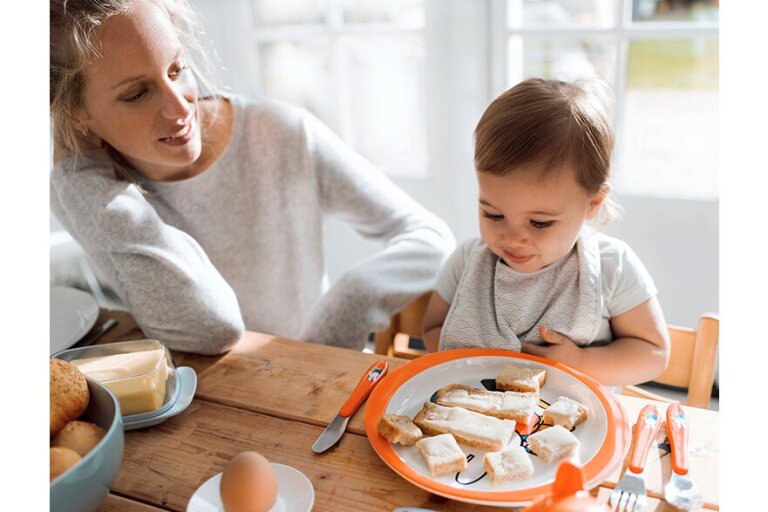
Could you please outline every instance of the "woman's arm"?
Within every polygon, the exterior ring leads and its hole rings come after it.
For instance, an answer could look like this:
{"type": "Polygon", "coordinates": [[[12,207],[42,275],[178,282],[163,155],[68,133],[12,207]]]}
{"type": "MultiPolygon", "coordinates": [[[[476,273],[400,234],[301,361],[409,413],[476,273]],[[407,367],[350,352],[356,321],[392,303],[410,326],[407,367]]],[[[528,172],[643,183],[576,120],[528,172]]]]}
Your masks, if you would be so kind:
{"type": "Polygon", "coordinates": [[[587,374],[605,385],[616,386],[631,385],[649,381],[657,377],[666,369],[669,357],[670,345],[666,324],[658,300],[654,297],[628,311],[611,319],[614,341],[607,345],[596,347],[580,347],[564,336],[546,329],[541,330],[542,337],[550,346],[539,346],[527,343],[523,345],[523,351],[563,363],[587,374]]]}
{"type": "Polygon", "coordinates": [[[417,203],[368,162],[349,148],[313,116],[306,114],[304,124],[309,158],[317,177],[321,204],[324,213],[336,216],[349,224],[364,237],[382,241],[382,250],[346,271],[313,308],[302,329],[302,339],[335,345],[361,349],[370,333],[383,329],[388,325],[391,315],[422,294],[432,289],[439,269],[456,244],[453,236],[445,223],[417,203]]]}
{"type": "Polygon", "coordinates": [[[245,332],[237,298],[197,242],[184,232],[165,223],[135,185],[114,178],[108,164],[80,158],[77,170],[72,160],[67,160],[51,173],[51,206],[54,214],[83,248],[91,261],[117,285],[117,290],[146,335],[161,340],[172,349],[205,354],[216,354],[229,350],[245,332]]]}
{"type": "Polygon", "coordinates": [[[423,339],[425,346],[429,352],[436,352],[439,348],[439,344],[442,327],[450,308],[450,304],[441,298],[438,293],[433,293],[423,319],[422,326],[423,339]]]}

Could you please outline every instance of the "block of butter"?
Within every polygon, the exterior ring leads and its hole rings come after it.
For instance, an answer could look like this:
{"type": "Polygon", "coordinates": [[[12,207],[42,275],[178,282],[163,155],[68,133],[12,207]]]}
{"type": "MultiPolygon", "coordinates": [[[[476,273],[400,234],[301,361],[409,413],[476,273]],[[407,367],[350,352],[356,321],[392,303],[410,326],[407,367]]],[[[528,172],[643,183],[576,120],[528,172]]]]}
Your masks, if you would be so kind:
{"type": "Polygon", "coordinates": [[[153,411],[162,407],[164,401],[168,374],[168,369],[163,348],[156,349],[71,360],[71,364],[77,367],[85,374],[99,381],[110,389],[114,393],[120,404],[122,415],[126,416],[153,411]]]}

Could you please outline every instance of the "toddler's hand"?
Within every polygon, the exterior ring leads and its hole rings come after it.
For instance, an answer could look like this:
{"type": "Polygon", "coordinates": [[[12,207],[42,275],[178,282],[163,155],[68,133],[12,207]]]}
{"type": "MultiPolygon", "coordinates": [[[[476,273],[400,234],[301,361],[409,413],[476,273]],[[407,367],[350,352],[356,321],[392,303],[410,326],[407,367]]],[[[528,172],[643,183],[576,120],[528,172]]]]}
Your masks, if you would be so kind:
{"type": "Polygon", "coordinates": [[[538,345],[531,343],[526,343],[522,344],[522,352],[532,354],[565,364],[576,369],[580,368],[583,353],[580,347],[571,340],[565,336],[549,329],[542,325],[539,330],[541,337],[549,344],[546,346],[538,345]]]}

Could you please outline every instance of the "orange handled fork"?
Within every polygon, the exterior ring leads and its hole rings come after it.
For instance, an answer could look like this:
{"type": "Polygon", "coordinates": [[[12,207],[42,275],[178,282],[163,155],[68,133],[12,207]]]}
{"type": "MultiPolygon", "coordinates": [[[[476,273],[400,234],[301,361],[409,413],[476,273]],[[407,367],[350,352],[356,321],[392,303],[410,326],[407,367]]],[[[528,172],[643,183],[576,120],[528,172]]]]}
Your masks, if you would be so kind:
{"type": "Polygon", "coordinates": [[[664,495],[667,502],[678,508],[685,510],[691,510],[699,508],[703,505],[702,495],[690,477],[688,462],[688,422],[686,413],[679,403],[674,403],[668,407],[666,414],[666,430],[671,448],[671,458],[672,472],[670,480],[665,487],[664,495]]]}
{"type": "Polygon", "coordinates": [[[645,484],[642,474],[650,448],[658,433],[660,426],[660,419],[657,407],[652,404],[644,406],[639,415],[633,435],[633,445],[627,470],[612,493],[610,500],[611,506],[617,511],[637,511],[643,508],[646,501],[646,491],[645,484]]]}

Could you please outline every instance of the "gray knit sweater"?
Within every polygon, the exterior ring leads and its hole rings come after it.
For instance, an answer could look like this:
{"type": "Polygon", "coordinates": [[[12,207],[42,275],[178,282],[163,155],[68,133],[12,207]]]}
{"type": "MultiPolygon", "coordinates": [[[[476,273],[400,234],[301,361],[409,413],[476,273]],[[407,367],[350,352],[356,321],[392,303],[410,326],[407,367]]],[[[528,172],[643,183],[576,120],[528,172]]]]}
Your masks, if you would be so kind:
{"type": "Polygon", "coordinates": [[[51,173],[51,209],[60,222],[82,246],[99,274],[112,284],[145,333],[164,342],[173,349],[206,354],[226,352],[241,336],[244,329],[345,347],[361,349],[369,333],[386,327],[390,316],[420,294],[433,288],[439,268],[456,245],[451,232],[441,220],[421,207],[305,110],[267,99],[251,100],[233,96],[233,136],[223,155],[204,173],[178,182],[152,182],[134,173],[144,189],[115,178],[111,165],[93,158],[64,159],[51,173]],[[323,255],[323,220],[336,215],[363,236],[383,242],[383,250],[346,271],[329,290],[323,255]]]}

